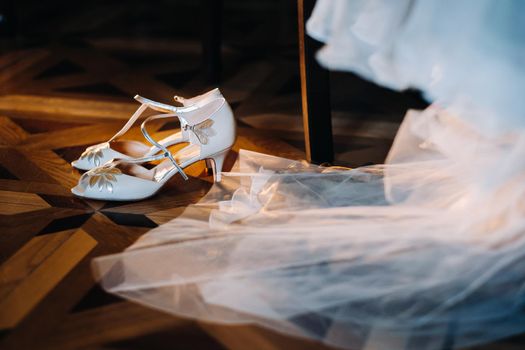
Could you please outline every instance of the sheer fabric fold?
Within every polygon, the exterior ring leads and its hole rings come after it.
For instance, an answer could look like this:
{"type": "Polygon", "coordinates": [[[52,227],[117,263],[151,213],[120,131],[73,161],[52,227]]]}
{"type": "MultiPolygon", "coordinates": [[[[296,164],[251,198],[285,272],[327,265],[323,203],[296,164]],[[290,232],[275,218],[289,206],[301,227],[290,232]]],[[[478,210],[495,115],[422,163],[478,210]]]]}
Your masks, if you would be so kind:
{"type": "Polygon", "coordinates": [[[241,150],[235,167],[199,202],[190,206],[179,217],[147,233],[124,252],[95,259],[92,267],[105,290],[168,313],[228,324],[253,323],[282,332],[349,349],[363,349],[373,336],[386,349],[434,349],[446,346],[461,347],[482,343],[525,331],[525,157],[524,106],[525,68],[522,64],[525,29],[516,24],[524,12],[523,1],[329,1],[319,1],[308,27],[312,35],[328,43],[318,56],[329,68],[353,70],[375,81],[397,88],[419,87],[436,102],[424,111],[408,110],[385,164],[352,169],[324,168],[303,162],[241,150]]]}
{"type": "Polygon", "coordinates": [[[525,258],[524,216],[525,212],[525,174],[521,160],[525,155],[524,136],[514,135],[510,141],[483,137],[442,110],[431,107],[423,112],[409,111],[386,164],[350,170],[319,167],[300,162],[242,150],[236,167],[198,203],[191,206],[178,218],[148,233],[123,253],[95,259],[95,270],[105,290],[168,312],[217,322],[232,323],[253,322],[298,336],[304,336],[342,347],[359,348],[372,330],[408,339],[422,349],[419,339],[434,345],[453,335],[456,346],[464,346],[512,334],[525,329],[523,310],[525,258]],[[489,169],[509,169],[495,178],[489,169]],[[457,149],[454,140],[461,140],[471,146],[457,149]],[[403,157],[410,148],[414,153],[409,159],[403,157]],[[474,164],[470,160],[474,150],[478,155],[474,164]],[[422,120],[433,127],[421,128],[422,120]]]}

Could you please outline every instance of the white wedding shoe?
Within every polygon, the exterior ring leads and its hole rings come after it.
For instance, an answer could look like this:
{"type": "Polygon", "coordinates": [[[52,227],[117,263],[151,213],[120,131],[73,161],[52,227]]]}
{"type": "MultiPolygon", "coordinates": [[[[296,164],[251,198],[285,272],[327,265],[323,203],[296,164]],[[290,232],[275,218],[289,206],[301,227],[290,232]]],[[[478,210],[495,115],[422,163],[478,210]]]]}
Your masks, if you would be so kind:
{"type": "Polygon", "coordinates": [[[153,140],[146,130],[145,126],[148,121],[153,119],[166,118],[169,114],[162,114],[151,116],[144,121],[141,126],[142,131],[147,140],[157,147],[162,153],[137,159],[115,159],[99,167],[94,168],[83,174],[77,185],[72,189],[72,193],[78,196],[93,199],[127,201],[144,199],[153,195],[160,190],[169,179],[179,173],[186,181],[188,178],[183,169],[200,160],[206,160],[210,163],[214,177],[214,181],[220,182],[223,163],[225,157],[235,140],[235,123],[232,110],[224,98],[220,98],[192,110],[180,111],[177,115],[180,119],[183,126],[183,131],[187,132],[189,145],[173,154],[163,145],[153,140]],[[141,163],[164,159],[164,160],[151,169],[144,168],[141,163]]]}
{"type": "MultiPolygon", "coordinates": [[[[177,117],[179,113],[182,113],[190,108],[190,110],[200,107],[218,98],[223,97],[218,88],[217,88],[202,94],[188,99],[178,96],[174,97],[175,101],[183,104],[183,107],[177,107],[147,99],[136,94],[135,99],[141,103],[141,105],[124,126],[109,141],[88,147],[77,160],[71,162],[72,166],[80,170],[89,170],[105,163],[113,159],[129,159],[147,157],[157,153],[160,149],[156,146],[149,147],[142,142],[131,140],[119,140],[131,127],[142,114],[149,108],[158,111],[170,114],[166,117],[177,117]]],[[[169,147],[178,143],[188,142],[188,133],[184,129],[183,123],[181,120],[181,130],[158,142],[165,147],[169,147]]]]}

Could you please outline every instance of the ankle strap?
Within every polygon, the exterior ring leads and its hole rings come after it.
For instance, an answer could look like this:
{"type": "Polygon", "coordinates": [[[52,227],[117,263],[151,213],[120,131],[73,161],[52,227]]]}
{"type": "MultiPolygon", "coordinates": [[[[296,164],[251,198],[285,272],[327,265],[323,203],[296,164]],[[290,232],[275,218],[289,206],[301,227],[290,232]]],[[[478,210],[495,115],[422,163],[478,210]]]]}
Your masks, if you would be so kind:
{"type": "Polygon", "coordinates": [[[183,178],[184,180],[188,180],[188,177],[180,166],[176,161],[170,151],[165,147],[153,139],[146,130],[145,125],[150,121],[156,119],[161,119],[176,116],[173,114],[159,114],[148,117],[141,125],[141,130],[144,136],[151,144],[156,146],[158,149],[162,150],[162,153],[151,156],[143,157],[139,158],[125,159],[117,159],[113,160],[114,165],[122,162],[134,164],[139,164],[162,159],[168,158],[174,165],[183,178]]]}
{"type": "Polygon", "coordinates": [[[184,180],[188,180],[188,177],[178,163],[177,163],[172,154],[167,148],[156,141],[150,136],[146,129],[146,125],[149,121],[157,119],[161,119],[175,116],[175,114],[159,114],[148,117],[141,125],[141,131],[145,138],[153,145],[164,152],[157,155],[136,159],[131,162],[136,163],[146,162],[168,158],[174,165],[183,178],[184,180]]]}
{"type": "Polygon", "coordinates": [[[182,107],[173,106],[159,102],[154,101],[139,95],[135,95],[134,99],[143,104],[147,105],[151,108],[160,112],[169,113],[184,113],[192,111],[198,109],[198,107],[194,105],[182,107]]]}
{"type": "Polygon", "coordinates": [[[178,113],[182,113],[191,112],[199,107],[194,106],[186,107],[177,107],[166,104],[148,99],[138,95],[133,98],[142,104],[133,115],[129,119],[126,123],[108,142],[112,141],[126,133],[137,120],[145,111],[148,108],[165,113],[171,113],[170,116],[174,116],[178,117],[178,113]]]}

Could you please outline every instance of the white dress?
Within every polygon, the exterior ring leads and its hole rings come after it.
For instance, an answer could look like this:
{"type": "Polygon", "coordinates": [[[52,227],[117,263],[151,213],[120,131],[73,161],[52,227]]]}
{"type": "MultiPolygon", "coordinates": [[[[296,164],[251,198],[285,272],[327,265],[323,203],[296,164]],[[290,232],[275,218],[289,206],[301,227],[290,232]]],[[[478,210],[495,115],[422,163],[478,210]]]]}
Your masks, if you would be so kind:
{"type": "Polygon", "coordinates": [[[398,89],[415,86],[435,102],[426,111],[408,111],[385,164],[350,170],[323,168],[300,162],[241,150],[235,168],[198,203],[189,207],[182,216],[153,230],[122,253],[95,259],[94,271],[107,291],[166,312],[222,323],[254,323],[293,335],[315,339],[331,345],[354,349],[366,348],[373,333],[382,335],[374,343],[383,349],[430,349],[469,346],[525,332],[525,2],[477,0],[379,1],[319,0],[307,28],[311,35],[327,43],[318,56],[321,63],[332,69],[351,70],[381,84],[398,89]]]}

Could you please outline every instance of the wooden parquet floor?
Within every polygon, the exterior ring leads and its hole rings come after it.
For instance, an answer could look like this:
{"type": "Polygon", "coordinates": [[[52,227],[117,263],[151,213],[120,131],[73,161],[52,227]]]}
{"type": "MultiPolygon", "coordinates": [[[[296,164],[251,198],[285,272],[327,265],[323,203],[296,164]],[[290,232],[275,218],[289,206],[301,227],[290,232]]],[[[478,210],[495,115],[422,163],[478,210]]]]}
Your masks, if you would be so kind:
{"type": "MultiPolygon", "coordinates": [[[[188,204],[198,201],[211,186],[210,177],[205,174],[203,164],[197,164],[189,169],[190,181],[174,180],[161,193],[150,199],[134,203],[102,202],[76,198],[69,192],[81,174],[69,165],[87,146],[104,141],[114,134],[137,107],[130,97],[137,93],[155,99],[169,101],[174,94],[191,96],[209,88],[198,74],[198,44],[179,42],[174,52],[169,41],[147,41],[147,56],[141,43],[110,39],[99,39],[78,45],[14,50],[0,56],[0,349],[321,349],[320,345],[286,337],[253,327],[224,327],[170,316],[120,299],[103,292],[92,278],[89,261],[94,257],[123,250],[147,231],[178,216],[188,204]]],[[[297,69],[294,59],[260,60],[248,59],[225,50],[224,81],[219,85],[236,112],[239,137],[227,160],[226,169],[232,165],[240,148],[292,158],[304,158],[297,69]]],[[[395,121],[355,121],[336,111],[334,118],[336,142],[343,151],[338,154],[340,160],[381,161],[398,126],[395,121]]],[[[173,125],[165,121],[155,125],[154,136],[158,138],[166,135],[173,125]]],[[[497,348],[518,349],[519,342],[514,341],[497,348]]],[[[136,126],[130,133],[130,137],[141,137],[136,126]]]]}
{"type": "MultiPolygon", "coordinates": [[[[222,327],[196,323],[190,320],[173,317],[120,299],[104,293],[93,280],[90,270],[90,262],[93,257],[123,250],[148,230],[178,216],[188,204],[198,201],[212,185],[204,170],[204,164],[195,164],[187,173],[192,177],[188,182],[178,179],[170,182],[165,190],[151,199],[133,203],[103,202],[75,198],[69,191],[81,174],[69,165],[89,145],[105,141],[118,130],[138,106],[131,98],[136,92],[157,99],[170,100],[173,94],[190,96],[210,87],[201,84],[189,62],[179,58],[176,62],[155,65],[155,69],[132,66],[92,48],[51,48],[13,51],[0,57],[0,314],[0,349],[204,349],[241,348],[248,343],[266,345],[268,337],[248,327],[222,327]],[[184,85],[184,89],[165,83],[166,78],[184,85]],[[240,335],[230,336],[235,328],[243,330],[240,335]]],[[[275,67],[261,62],[247,63],[245,68],[223,83],[221,88],[239,115],[248,114],[262,104],[269,104],[262,99],[253,99],[254,103],[244,103],[253,95],[268,96],[262,83],[279,84],[266,79],[275,67]]],[[[226,162],[226,169],[232,165],[240,148],[296,158],[305,157],[300,149],[247,125],[239,120],[238,139],[226,162]]],[[[154,125],[154,137],[163,137],[175,126],[166,121],[154,125]]],[[[271,335],[280,345],[290,341],[278,335],[271,335]]],[[[130,132],[128,137],[139,137],[140,131],[137,125],[130,132]]],[[[190,45],[187,49],[189,54],[198,50],[190,45]]],[[[92,46],[115,45],[102,42],[92,46]]]]}

